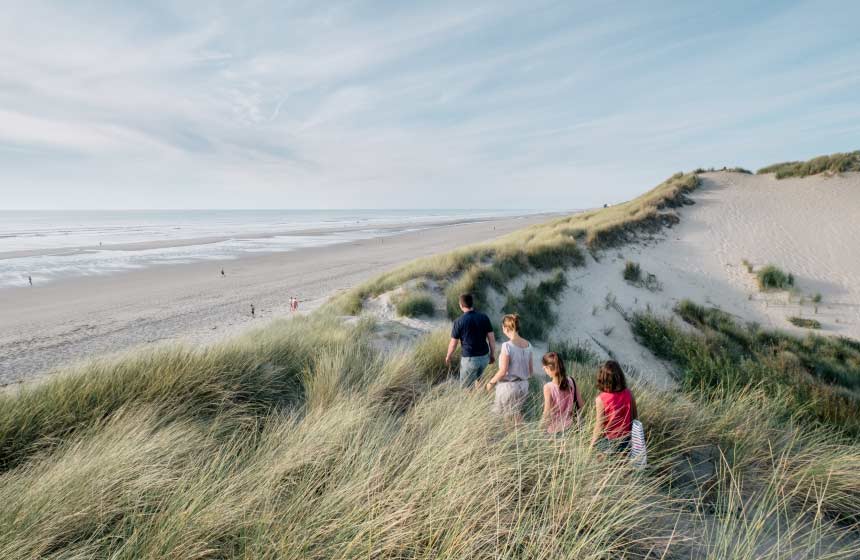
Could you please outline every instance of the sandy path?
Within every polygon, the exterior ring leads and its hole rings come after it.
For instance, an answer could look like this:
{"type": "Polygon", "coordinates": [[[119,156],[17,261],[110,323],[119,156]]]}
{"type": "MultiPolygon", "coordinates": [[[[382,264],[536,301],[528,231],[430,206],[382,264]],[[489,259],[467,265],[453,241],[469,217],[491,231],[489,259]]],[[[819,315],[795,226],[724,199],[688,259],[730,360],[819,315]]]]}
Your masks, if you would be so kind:
{"type": "Polygon", "coordinates": [[[223,261],[157,267],[110,276],[71,279],[33,288],[12,288],[0,290],[0,385],[13,383],[72,362],[159,341],[179,340],[202,343],[230,335],[288,313],[287,300],[293,294],[303,300],[301,311],[315,308],[334,294],[415,258],[444,252],[469,243],[490,239],[550,218],[546,215],[438,227],[385,238],[223,261]],[[256,307],[257,319],[250,318],[250,304],[256,307]],[[228,275],[221,279],[219,272],[223,265],[228,275]]]}

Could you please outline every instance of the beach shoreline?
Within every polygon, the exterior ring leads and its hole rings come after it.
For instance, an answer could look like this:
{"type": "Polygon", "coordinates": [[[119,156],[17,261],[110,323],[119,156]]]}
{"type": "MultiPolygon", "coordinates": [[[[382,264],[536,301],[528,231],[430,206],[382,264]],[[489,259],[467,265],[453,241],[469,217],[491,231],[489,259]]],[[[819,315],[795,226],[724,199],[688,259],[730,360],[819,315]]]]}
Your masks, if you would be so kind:
{"type": "Polygon", "coordinates": [[[22,249],[7,251],[0,251],[0,261],[25,257],[66,256],[104,250],[125,251],[143,251],[159,249],[209,245],[232,240],[257,240],[281,237],[324,236],[335,236],[339,234],[359,232],[378,232],[378,236],[393,235],[414,229],[428,229],[504,219],[513,219],[531,215],[548,215],[542,212],[533,214],[527,214],[507,217],[454,218],[424,222],[388,222],[376,224],[364,224],[353,226],[315,227],[296,229],[276,230],[264,232],[248,232],[239,234],[200,236],[196,237],[132,242],[47,248],[22,249]]]}
{"type": "Polygon", "coordinates": [[[461,246],[496,238],[512,231],[552,219],[556,214],[530,214],[520,216],[451,223],[373,238],[281,252],[248,255],[234,259],[160,265],[103,276],[74,277],[32,287],[11,287],[0,290],[0,386],[15,384],[79,362],[157,343],[171,342],[206,344],[227,338],[289,314],[288,298],[295,296],[301,300],[299,312],[312,310],[343,290],[414,259],[449,251],[461,246]],[[250,304],[255,305],[255,318],[250,315],[250,304]],[[220,276],[222,266],[227,274],[220,276]]]}

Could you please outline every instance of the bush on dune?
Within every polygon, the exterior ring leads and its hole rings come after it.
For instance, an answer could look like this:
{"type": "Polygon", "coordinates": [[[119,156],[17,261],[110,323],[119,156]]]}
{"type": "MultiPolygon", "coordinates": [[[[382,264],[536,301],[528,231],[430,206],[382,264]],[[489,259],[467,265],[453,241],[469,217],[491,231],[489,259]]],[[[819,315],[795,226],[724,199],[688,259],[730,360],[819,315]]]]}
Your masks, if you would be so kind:
{"type": "Polygon", "coordinates": [[[787,289],[794,286],[794,278],[792,274],[786,273],[774,265],[768,265],[756,271],[756,275],[760,290],[778,290],[787,289]]]}
{"type": "Polygon", "coordinates": [[[429,293],[420,291],[412,291],[410,290],[394,298],[393,302],[398,315],[408,317],[416,317],[423,316],[432,317],[435,313],[435,306],[433,298],[429,293]]]}
{"type": "Polygon", "coordinates": [[[821,329],[821,324],[819,321],[812,319],[794,316],[788,317],[788,321],[794,325],[802,328],[817,329],[821,329]]]}
{"type": "Polygon", "coordinates": [[[567,285],[566,278],[561,270],[554,275],[536,285],[526,284],[519,296],[509,295],[502,310],[505,313],[515,313],[519,315],[521,324],[520,331],[525,338],[536,340],[545,340],[550,328],[557,322],[557,316],[553,308],[553,304],[558,302],[564,289],[567,285]]]}

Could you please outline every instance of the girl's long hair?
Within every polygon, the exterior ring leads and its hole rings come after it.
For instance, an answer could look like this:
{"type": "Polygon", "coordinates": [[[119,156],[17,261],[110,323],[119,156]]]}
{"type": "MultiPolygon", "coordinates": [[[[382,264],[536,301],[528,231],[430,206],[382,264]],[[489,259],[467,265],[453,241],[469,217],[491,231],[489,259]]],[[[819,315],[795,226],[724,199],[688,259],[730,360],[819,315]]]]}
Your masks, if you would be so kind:
{"type": "Polygon", "coordinates": [[[556,352],[547,352],[542,358],[542,364],[548,368],[551,373],[551,376],[562,391],[567,391],[571,389],[566,372],[564,361],[556,352]]]}
{"type": "Polygon", "coordinates": [[[622,391],[627,387],[625,377],[619,363],[613,360],[610,360],[603,363],[600,367],[597,374],[597,387],[601,392],[614,393],[622,391]]]}

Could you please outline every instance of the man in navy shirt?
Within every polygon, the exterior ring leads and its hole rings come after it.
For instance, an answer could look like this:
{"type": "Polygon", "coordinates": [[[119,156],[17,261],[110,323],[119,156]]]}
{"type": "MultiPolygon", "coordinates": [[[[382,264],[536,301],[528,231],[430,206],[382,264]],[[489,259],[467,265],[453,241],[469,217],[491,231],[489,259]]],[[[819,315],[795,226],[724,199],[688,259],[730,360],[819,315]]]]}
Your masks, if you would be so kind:
{"type": "Polygon", "coordinates": [[[472,294],[462,294],[459,299],[459,305],[463,314],[453,324],[450,342],[445,360],[446,365],[450,366],[451,358],[459,342],[462,349],[462,355],[460,363],[460,382],[462,387],[467,388],[474,385],[479,378],[488,364],[494,363],[495,341],[493,330],[489,318],[483,313],[474,310],[474,299],[472,294]]]}

